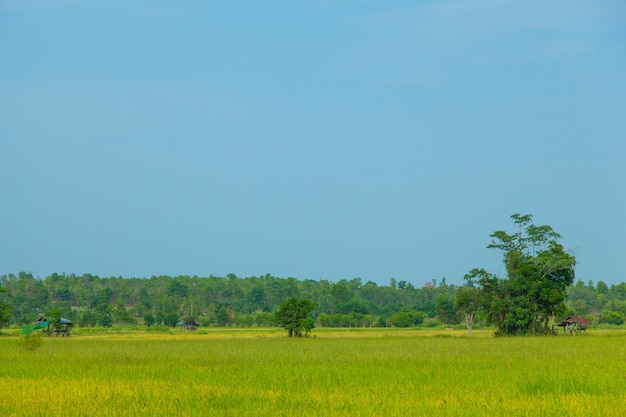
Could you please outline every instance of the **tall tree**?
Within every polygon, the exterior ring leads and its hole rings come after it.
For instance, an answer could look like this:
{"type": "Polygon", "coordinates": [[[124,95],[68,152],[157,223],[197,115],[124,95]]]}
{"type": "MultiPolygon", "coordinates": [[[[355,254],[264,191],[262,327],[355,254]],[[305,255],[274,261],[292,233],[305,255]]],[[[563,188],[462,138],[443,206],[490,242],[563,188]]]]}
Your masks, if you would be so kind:
{"type": "Polygon", "coordinates": [[[532,215],[513,214],[511,217],[517,228],[516,233],[510,234],[503,231],[497,231],[491,234],[492,242],[487,248],[501,250],[507,274],[507,279],[501,279],[485,272],[475,274],[483,293],[483,301],[489,317],[497,328],[499,335],[515,335],[547,333],[549,317],[556,311],[563,311],[567,288],[574,280],[575,257],[565,251],[557,241],[562,237],[549,226],[537,226],[532,223],[532,215]]]}

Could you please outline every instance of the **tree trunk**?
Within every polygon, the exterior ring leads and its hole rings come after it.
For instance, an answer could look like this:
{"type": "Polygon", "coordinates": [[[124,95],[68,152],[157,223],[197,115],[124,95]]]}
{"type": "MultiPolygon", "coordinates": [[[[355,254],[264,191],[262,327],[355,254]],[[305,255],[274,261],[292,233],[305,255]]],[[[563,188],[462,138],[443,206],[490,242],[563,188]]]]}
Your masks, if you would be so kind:
{"type": "Polygon", "coordinates": [[[468,331],[468,335],[472,335],[473,319],[473,314],[469,313],[464,313],[465,320],[467,329],[468,331]]]}

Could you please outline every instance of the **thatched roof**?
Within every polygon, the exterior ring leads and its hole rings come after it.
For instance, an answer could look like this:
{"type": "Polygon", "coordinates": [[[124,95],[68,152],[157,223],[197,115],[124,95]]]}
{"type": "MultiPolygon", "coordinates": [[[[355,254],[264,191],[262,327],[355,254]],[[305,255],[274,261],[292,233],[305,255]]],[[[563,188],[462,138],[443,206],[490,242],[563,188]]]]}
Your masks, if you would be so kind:
{"type": "Polygon", "coordinates": [[[586,319],[582,317],[578,316],[571,316],[559,324],[557,325],[560,326],[565,326],[570,325],[575,323],[585,325],[592,325],[593,323],[586,319]]]}

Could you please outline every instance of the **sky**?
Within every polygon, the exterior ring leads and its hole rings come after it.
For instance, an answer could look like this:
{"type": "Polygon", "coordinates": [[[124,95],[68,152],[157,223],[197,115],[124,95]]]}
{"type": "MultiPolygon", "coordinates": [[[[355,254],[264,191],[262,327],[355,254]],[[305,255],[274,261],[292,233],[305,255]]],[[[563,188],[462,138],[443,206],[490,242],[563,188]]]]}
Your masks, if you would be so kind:
{"type": "Polygon", "coordinates": [[[577,257],[576,279],[613,284],[626,282],[626,2],[605,0],[442,0],[196,1],[0,0],[0,274],[28,271],[42,278],[55,272],[130,277],[159,275],[272,276],[333,281],[357,278],[387,286],[392,278],[419,286],[434,279],[460,285],[467,271],[478,266],[503,276],[502,254],[486,248],[495,230],[515,231],[510,214],[532,214],[536,225],[548,225],[563,236],[561,243],[577,257]]]}

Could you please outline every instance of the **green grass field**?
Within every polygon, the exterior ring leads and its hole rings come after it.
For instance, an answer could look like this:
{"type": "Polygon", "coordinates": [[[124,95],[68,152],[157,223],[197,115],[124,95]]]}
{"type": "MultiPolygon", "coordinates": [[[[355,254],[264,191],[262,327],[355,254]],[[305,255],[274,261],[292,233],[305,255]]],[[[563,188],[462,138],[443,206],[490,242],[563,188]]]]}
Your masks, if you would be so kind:
{"type": "Polygon", "coordinates": [[[493,338],[486,331],[467,338],[462,331],[388,330],[335,331],[316,329],[314,339],[290,339],[277,329],[255,330],[211,330],[202,334],[126,332],[76,335],[68,338],[45,338],[41,347],[33,351],[25,350],[20,337],[3,335],[0,339],[0,416],[378,416],[618,416],[626,413],[626,332],[618,330],[589,332],[575,337],[493,338]]]}

